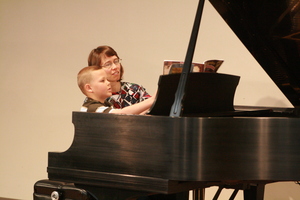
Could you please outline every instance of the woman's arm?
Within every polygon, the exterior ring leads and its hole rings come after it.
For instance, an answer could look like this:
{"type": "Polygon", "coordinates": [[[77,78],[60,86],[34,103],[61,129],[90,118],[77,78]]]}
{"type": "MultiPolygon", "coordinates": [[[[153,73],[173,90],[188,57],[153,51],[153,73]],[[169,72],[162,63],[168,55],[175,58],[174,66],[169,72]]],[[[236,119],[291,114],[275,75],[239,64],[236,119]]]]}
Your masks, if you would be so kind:
{"type": "Polygon", "coordinates": [[[155,100],[156,95],[153,96],[143,101],[132,105],[121,109],[114,109],[109,113],[122,114],[145,114],[147,110],[151,107],[155,100]]]}

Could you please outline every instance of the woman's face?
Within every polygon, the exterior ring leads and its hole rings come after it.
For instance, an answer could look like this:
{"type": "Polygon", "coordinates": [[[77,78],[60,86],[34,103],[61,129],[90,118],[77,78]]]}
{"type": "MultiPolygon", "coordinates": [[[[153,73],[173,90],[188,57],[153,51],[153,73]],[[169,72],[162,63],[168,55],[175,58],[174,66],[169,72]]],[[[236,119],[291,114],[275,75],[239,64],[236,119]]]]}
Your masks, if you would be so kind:
{"type": "Polygon", "coordinates": [[[104,55],[101,59],[101,67],[106,71],[107,75],[107,77],[108,81],[113,82],[118,82],[120,79],[121,63],[120,65],[119,58],[116,56],[114,56],[108,57],[104,55]]]}

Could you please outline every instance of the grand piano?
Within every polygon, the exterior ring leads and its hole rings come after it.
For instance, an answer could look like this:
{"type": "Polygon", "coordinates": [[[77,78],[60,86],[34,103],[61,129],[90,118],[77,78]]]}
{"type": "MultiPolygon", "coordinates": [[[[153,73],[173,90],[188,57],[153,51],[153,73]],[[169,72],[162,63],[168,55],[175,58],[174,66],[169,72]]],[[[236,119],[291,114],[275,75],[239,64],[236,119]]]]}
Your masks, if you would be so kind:
{"type": "Polygon", "coordinates": [[[147,116],[73,112],[72,120],[75,127],[75,133],[72,145],[64,152],[48,152],[48,180],[39,181],[35,186],[35,199],[46,199],[38,195],[40,185],[56,182],[70,183],[74,187],[83,189],[91,193],[90,199],[188,199],[188,191],[193,190],[193,199],[204,199],[204,189],[211,186],[220,186],[214,198],[216,200],[223,188],[233,188],[232,200],[238,191],[243,190],[245,200],[260,200],[264,198],[264,186],[275,182],[300,181],[300,1],[285,0],[210,0],[211,3],[295,108],[258,108],[233,105],[234,96],[240,77],[226,74],[212,73],[190,73],[192,60],[200,24],[204,0],[200,0],[198,6],[196,15],[182,73],[173,75],[162,75],[158,83],[159,87],[156,101],[147,116]],[[195,89],[200,96],[195,96],[195,89]],[[190,84],[198,87],[190,88],[190,84]]]}

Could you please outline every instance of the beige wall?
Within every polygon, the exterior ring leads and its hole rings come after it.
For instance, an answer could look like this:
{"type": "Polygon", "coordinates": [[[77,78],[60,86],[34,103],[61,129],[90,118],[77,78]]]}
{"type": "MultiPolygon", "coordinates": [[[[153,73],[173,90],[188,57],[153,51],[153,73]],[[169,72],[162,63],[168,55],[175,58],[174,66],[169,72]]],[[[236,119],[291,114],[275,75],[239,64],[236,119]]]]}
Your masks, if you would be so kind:
{"type": "MultiPolygon", "coordinates": [[[[0,89],[1,93],[0,118],[0,196],[21,199],[32,199],[33,184],[38,180],[47,178],[47,152],[52,151],[66,151],[70,145],[73,137],[73,126],[71,122],[71,112],[79,109],[84,98],[77,87],[76,82],[76,75],[79,70],[87,65],[87,54],[98,45],[109,44],[117,50],[125,68],[125,80],[142,84],[151,94],[156,90],[157,80],[162,71],[163,59],[184,60],[197,4],[197,0],[168,0],[152,1],[130,0],[123,1],[113,0],[108,1],[92,0],[0,0],[0,89]]],[[[292,106],[285,98],[235,36],[208,2],[206,2],[200,33],[194,58],[195,62],[201,62],[207,59],[217,58],[226,60],[219,72],[242,76],[236,93],[235,104],[243,105],[292,106]]],[[[300,196],[299,187],[293,183],[278,183],[266,187],[266,199],[295,199],[300,196]]],[[[207,195],[212,195],[214,188],[208,190],[207,195]]]]}

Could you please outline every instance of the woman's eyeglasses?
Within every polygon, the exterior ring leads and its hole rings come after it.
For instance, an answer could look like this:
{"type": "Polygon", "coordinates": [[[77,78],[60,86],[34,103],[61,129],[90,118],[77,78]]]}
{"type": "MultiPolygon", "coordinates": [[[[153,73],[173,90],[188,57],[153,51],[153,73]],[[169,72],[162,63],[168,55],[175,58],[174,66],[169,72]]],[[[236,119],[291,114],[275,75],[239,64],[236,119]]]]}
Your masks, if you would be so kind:
{"type": "Polygon", "coordinates": [[[118,59],[120,58],[116,59],[112,62],[108,62],[101,66],[102,67],[106,69],[111,69],[114,63],[114,65],[119,65],[121,63],[122,59],[118,59]]]}

